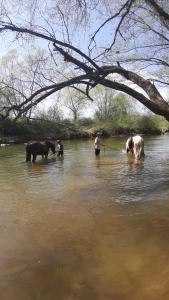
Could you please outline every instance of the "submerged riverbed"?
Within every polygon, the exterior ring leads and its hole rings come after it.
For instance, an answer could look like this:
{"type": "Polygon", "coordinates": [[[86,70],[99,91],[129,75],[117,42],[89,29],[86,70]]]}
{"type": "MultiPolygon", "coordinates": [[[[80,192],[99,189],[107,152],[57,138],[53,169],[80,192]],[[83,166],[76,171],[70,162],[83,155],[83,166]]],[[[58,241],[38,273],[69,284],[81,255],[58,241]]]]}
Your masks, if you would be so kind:
{"type": "Polygon", "coordinates": [[[93,150],[93,141],[64,141],[65,152],[64,159],[59,159],[51,154],[46,162],[38,157],[36,164],[26,164],[24,145],[11,146],[0,149],[0,294],[1,300],[29,300],[33,299],[42,300],[136,300],[169,300],[169,150],[169,135],[153,137],[145,137],[145,160],[139,162],[127,157],[124,150],[126,138],[122,137],[109,139],[104,141],[107,147],[103,148],[99,158],[95,158],[93,150]]]}

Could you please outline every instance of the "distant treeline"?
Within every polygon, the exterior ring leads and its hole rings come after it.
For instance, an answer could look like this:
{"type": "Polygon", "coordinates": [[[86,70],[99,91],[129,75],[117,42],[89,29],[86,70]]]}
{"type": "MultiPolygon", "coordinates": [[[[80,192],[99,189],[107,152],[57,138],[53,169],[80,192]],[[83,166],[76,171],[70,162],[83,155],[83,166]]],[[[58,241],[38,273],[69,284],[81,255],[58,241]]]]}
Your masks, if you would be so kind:
{"type": "Polygon", "coordinates": [[[160,134],[163,132],[168,130],[168,122],[160,116],[152,115],[127,115],[122,118],[116,118],[104,120],[100,120],[88,118],[81,118],[75,122],[67,119],[65,120],[53,121],[44,119],[19,119],[15,121],[11,119],[0,119],[0,142],[16,142],[14,143],[26,142],[30,140],[42,140],[50,138],[51,139],[65,139],[86,138],[90,137],[96,133],[97,131],[101,131],[103,135],[107,136],[123,134],[127,135],[136,133],[147,134],[160,134]]]}

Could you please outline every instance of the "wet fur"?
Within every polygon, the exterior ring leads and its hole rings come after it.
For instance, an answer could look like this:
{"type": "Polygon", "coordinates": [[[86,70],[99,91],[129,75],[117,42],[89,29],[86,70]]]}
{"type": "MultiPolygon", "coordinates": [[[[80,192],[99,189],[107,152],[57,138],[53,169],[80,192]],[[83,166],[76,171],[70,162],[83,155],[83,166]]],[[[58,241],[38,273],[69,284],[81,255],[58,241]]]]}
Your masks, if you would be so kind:
{"type": "Polygon", "coordinates": [[[131,153],[136,159],[140,159],[145,157],[144,150],[144,141],[142,137],[138,135],[136,135],[136,136],[128,138],[127,142],[126,143],[126,151],[127,153],[131,153]]]}

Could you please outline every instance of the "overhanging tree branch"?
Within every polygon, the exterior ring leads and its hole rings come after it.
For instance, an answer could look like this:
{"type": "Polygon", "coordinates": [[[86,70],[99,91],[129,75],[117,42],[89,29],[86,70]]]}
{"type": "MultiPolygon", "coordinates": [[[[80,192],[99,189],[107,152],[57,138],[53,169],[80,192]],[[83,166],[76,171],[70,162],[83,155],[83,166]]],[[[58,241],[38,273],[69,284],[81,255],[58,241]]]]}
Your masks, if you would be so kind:
{"type": "Polygon", "coordinates": [[[169,14],[159,5],[158,4],[156,1],[152,0],[145,0],[145,1],[156,13],[159,17],[164,26],[168,29],[169,29],[169,14]]]}
{"type": "MultiPolygon", "coordinates": [[[[50,85],[39,88],[28,97],[20,104],[9,107],[7,110],[8,116],[11,110],[17,111],[20,116],[24,111],[28,110],[39,103],[46,98],[58,91],[66,87],[71,86],[80,90],[83,91],[80,85],[85,85],[85,95],[90,98],[89,92],[91,88],[93,88],[98,84],[127,93],[128,95],[132,96],[154,112],[161,115],[165,116],[165,118],[169,120],[169,107],[167,102],[163,98],[156,87],[150,81],[146,79],[145,75],[143,76],[138,75],[137,72],[133,72],[119,65],[112,65],[112,60],[109,66],[105,65],[102,66],[88,56],[81,50],[69,44],[56,39],[54,36],[41,33],[28,28],[20,27],[10,23],[1,22],[0,32],[11,31],[16,33],[30,35],[44,40],[53,44],[55,49],[62,58],[66,61],[73,64],[75,71],[71,74],[72,78],[59,83],[57,82],[50,85]],[[126,80],[126,84],[121,83],[120,76],[121,76],[126,80]],[[134,82],[136,89],[132,88],[134,82]],[[144,91],[140,93],[140,87],[144,91]],[[81,75],[74,75],[75,72],[81,75]],[[121,75],[115,77],[116,74],[121,75]],[[114,82],[112,78],[116,78],[114,82]]],[[[117,17],[121,19],[116,26],[114,40],[111,46],[112,47],[116,39],[117,34],[120,33],[123,27],[121,25],[126,17],[131,17],[135,1],[137,0],[128,0],[111,19],[106,21],[95,34],[106,24],[114,18],[117,17]]],[[[140,59],[140,62],[145,61],[149,61],[149,62],[162,65],[168,68],[168,62],[161,58],[155,57],[152,54],[151,58],[140,59]]],[[[150,30],[162,38],[161,33],[149,26],[147,30],[150,30]]],[[[149,4],[153,1],[145,1],[149,4]]],[[[139,23],[139,17],[136,21],[139,23]]],[[[144,24],[141,21],[140,26],[144,24]]],[[[168,18],[165,14],[164,18],[168,18]]],[[[92,37],[95,38],[96,34],[92,37]]],[[[166,39],[168,41],[167,36],[166,39]]]]}
{"type": "Polygon", "coordinates": [[[47,40],[54,43],[67,48],[74,51],[74,52],[78,54],[82,57],[86,59],[88,63],[90,63],[95,69],[99,69],[99,67],[91,58],[75,47],[71,45],[64,42],[58,40],[54,38],[30,29],[19,27],[13,24],[8,24],[4,22],[0,22],[0,32],[3,32],[7,30],[15,32],[28,34],[34,36],[41,38],[45,40],[47,40]]]}

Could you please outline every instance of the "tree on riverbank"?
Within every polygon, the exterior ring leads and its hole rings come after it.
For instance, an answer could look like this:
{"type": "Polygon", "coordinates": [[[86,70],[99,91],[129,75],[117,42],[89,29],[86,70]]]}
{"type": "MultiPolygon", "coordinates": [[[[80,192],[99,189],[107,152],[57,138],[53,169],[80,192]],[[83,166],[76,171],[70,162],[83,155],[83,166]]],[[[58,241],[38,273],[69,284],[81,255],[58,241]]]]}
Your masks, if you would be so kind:
{"type": "Polygon", "coordinates": [[[104,1],[87,1],[83,0],[75,1],[60,1],[43,3],[39,0],[12,2],[7,0],[1,3],[0,24],[1,37],[15,38],[18,42],[18,46],[21,44],[25,46],[28,42],[31,43],[30,51],[34,51],[32,45],[36,47],[37,43],[42,42],[43,46],[49,49],[49,55],[53,61],[53,66],[52,75],[56,69],[57,75],[52,79],[49,72],[47,78],[42,69],[40,73],[42,86],[37,84],[32,92],[27,93],[22,102],[14,104],[8,102],[6,106],[2,105],[0,112],[2,117],[6,117],[10,115],[11,111],[20,116],[54,93],[69,86],[75,86],[92,101],[90,91],[100,84],[111,89],[121,91],[135,98],[154,113],[163,116],[169,121],[169,105],[160,92],[159,85],[168,86],[168,69],[169,65],[168,58],[169,34],[169,5],[168,1],[152,0],[141,1],[136,0],[104,1]],[[90,27],[92,32],[88,31],[90,27]]]}
{"type": "MultiPolygon", "coordinates": [[[[42,87],[44,83],[43,77],[45,76],[46,72],[46,63],[49,69],[49,64],[48,59],[43,49],[37,48],[31,56],[28,52],[25,56],[19,56],[19,51],[15,50],[10,51],[1,59],[0,68],[1,66],[0,79],[0,98],[1,100],[0,105],[0,109],[6,111],[8,107],[11,107],[11,112],[10,116],[14,118],[18,118],[18,113],[15,107],[22,105],[26,100],[28,95],[32,95],[36,91],[37,87],[42,87]],[[43,74],[41,73],[43,69],[43,74]]],[[[28,119],[32,117],[32,113],[34,112],[35,108],[34,106],[28,110],[24,110],[20,113],[20,117],[28,119]]]]}
{"type": "Polygon", "coordinates": [[[74,122],[76,122],[79,118],[82,112],[86,105],[86,97],[80,91],[67,89],[67,90],[64,96],[64,102],[63,106],[65,106],[69,111],[72,117],[74,122]]]}

